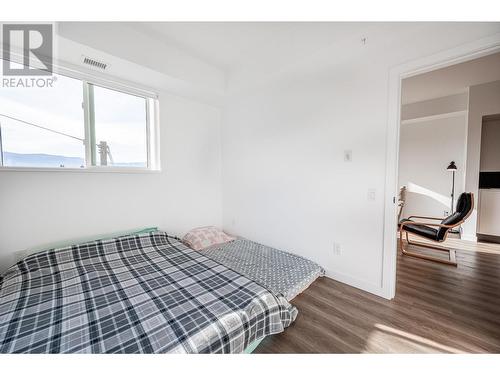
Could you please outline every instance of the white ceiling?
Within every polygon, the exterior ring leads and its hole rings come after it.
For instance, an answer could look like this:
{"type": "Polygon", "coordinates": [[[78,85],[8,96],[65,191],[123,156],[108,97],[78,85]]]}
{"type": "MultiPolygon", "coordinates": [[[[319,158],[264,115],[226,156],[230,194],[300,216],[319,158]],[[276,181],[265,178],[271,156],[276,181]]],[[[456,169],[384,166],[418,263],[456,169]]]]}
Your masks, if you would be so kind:
{"type": "MultiPolygon", "coordinates": [[[[320,59],[323,54],[328,57],[325,61],[330,65],[351,55],[360,54],[363,48],[362,38],[367,37],[366,47],[377,53],[396,52],[399,44],[430,39],[433,34],[468,28],[472,31],[478,26],[473,23],[404,23],[278,22],[63,22],[58,24],[59,34],[65,38],[146,67],[192,86],[214,91],[218,96],[229,90],[256,84],[258,80],[265,80],[291,67],[300,66],[301,62],[314,60],[314,55],[320,59]]],[[[407,103],[464,92],[469,85],[500,79],[498,60],[492,60],[476,65],[456,66],[410,78],[404,81],[403,102],[407,103]]]]}
{"type": "Polygon", "coordinates": [[[472,60],[405,79],[402,84],[402,103],[407,104],[456,94],[466,92],[469,86],[500,80],[500,53],[491,55],[472,60]]]}
{"type": "Polygon", "coordinates": [[[282,65],[327,47],[347,37],[361,33],[374,24],[366,23],[354,23],[290,22],[199,22],[195,23],[185,22],[138,22],[126,24],[150,36],[174,44],[187,53],[228,72],[251,65],[282,65]]]}

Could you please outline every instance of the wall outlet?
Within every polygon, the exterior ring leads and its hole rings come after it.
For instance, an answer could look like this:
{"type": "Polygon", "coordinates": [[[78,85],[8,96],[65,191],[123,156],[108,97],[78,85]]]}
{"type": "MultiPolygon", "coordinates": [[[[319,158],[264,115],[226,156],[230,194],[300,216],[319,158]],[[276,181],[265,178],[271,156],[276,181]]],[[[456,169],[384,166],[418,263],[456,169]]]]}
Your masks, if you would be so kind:
{"type": "Polygon", "coordinates": [[[341,248],[340,244],[334,242],[333,247],[333,254],[337,256],[340,256],[341,254],[341,248]]]}
{"type": "Polygon", "coordinates": [[[351,162],[352,160],[352,150],[344,150],[344,161],[347,162],[351,162]]]}
{"type": "Polygon", "coordinates": [[[444,216],[445,217],[449,216],[449,211],[448,210],[444,210],[443,212],[444,216]]]}

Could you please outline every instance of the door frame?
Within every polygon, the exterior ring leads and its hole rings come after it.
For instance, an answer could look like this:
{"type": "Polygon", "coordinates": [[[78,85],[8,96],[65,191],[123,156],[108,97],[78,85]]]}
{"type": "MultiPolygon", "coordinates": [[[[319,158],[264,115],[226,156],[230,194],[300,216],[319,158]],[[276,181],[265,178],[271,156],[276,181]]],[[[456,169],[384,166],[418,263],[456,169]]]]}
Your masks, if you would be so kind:
{"type": "Polygon", "coordinates": [[[400,122],[401,100],[401,84],[403,79],[463,62],[495,53],[500,51],[500,32],[491,36],[484,38],[429,56],[408,62],[391,68],[389,72],[388,105],[388,117],[386,145],[386,167],[384,217],[384,225],[382,283],[383,298],[391,299],[395,297],[396,285],[397,245],[396,234],[397,223],[396,208],[396,202],[398,190],[399,146],[401,120],[400,122]]]}

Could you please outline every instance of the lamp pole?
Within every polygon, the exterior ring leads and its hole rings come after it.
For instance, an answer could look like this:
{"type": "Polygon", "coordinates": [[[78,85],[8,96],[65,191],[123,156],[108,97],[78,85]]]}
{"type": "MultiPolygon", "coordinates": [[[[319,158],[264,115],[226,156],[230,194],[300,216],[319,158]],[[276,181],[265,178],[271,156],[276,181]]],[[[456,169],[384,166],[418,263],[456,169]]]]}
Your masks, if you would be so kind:
{"type": "Polygon", "coordinates": [[[451,201],[451,214],[455,213],[454,212],[454,192],[455,174],[455,170],[452,170],[452,184],[451,201]]]}
{"type": "Polygon", "coordinates": [[[457,167],[454,161],[453,162],[452,160],[446,169],[447,171],[452,172],[452,181],[451,200],[451,214],[455,213],[454,212],[454,191],[455,177],[455,173],[457,169],[457,167]]]}

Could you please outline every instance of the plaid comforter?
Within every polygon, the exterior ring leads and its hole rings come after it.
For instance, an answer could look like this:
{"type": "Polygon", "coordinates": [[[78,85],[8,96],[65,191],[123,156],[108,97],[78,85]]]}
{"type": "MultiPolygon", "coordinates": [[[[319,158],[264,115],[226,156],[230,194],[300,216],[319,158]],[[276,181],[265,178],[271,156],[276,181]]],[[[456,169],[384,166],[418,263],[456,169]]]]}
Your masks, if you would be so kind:
{"type": "Polygon", "coordinates": [[[297,310],[282,297],[273,294],[260,285],[193,250],[163,232],[127,236],[42,252],[28,257],[6,271],[0,283],[0,353],[236,353],[241,352],[252,342],[265,336],[283,331],[296,318],[297,310]]]}

